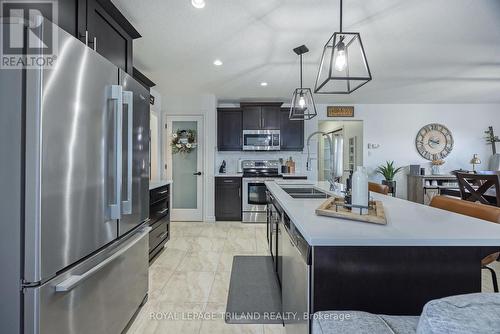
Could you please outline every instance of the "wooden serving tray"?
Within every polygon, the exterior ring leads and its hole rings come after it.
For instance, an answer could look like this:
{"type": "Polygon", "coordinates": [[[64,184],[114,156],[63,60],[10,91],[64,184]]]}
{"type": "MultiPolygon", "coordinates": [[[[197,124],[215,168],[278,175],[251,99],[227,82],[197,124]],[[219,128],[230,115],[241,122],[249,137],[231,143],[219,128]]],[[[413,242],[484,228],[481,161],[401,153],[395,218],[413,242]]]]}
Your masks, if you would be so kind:
{"type": "Polygon", "coordinates": [[[357,213],[354,213],[348,208],[343,207],[344,199],[339,197],[332,197],[327,200],[319,207],[315,211],[317,215],[327,216],[332,217],[358,221],[377,224],[383,225],[387,225],[387,222],[383,205],[382,201],[374,201],[370,202],[370,206],[374,208],[369,210],[368,215],[361,215],[357,213]]]}

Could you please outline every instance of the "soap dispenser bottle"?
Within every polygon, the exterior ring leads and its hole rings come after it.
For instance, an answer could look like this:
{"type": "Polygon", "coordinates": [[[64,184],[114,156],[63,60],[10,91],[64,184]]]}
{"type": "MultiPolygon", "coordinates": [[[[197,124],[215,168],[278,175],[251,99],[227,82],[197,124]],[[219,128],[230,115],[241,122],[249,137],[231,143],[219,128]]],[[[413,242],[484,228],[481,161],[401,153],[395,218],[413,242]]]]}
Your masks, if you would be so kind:
{"type": "MultiPolygon", "coordinates": [[[[368,185],[368,178],[365,167],[358,166],[356,171],[353,173],[352,182],[352,205],[368,207],[369,194],[368,185]]],[[[368,214],[368,209],[362,208],[363,209],[353,208],[353,212],[358,212],[363,215],[368,214]]]]}

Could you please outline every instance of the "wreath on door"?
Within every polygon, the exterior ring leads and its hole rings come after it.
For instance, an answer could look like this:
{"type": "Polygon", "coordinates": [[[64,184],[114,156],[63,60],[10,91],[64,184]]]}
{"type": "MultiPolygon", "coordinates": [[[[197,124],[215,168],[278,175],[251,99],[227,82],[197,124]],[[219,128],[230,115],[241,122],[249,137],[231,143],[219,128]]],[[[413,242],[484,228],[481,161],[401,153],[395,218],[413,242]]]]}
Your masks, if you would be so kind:
{"type": "Polygon", "coordinates": [[[191,129],[183,130],[178,129],[175,133],[172,134],[172,138],[171,142],[172,152],[173,154],[182,153],[187,154],[197,147],[196,140],[196,131],[191,129]]]}

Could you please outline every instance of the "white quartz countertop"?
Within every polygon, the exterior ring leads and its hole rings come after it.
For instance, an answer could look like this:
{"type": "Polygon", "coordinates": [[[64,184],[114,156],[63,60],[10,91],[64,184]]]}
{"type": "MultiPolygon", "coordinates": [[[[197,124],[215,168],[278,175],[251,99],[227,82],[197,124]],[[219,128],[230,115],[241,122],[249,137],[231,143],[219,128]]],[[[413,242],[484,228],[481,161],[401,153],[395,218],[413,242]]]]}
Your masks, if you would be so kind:
{"type": "Polygon", "coordinates": [[[169,184],[171,184],[174,182],[171,180],[150,180],[149,185],[149,190],[155,189],[169,184]]]}
{"type": "Polygon", "coordinates": [[[371,193],[372,198],[383,202],[388,224],[380,225],[322,216],[316,216],[315,211],[325,199],[294,199],[281,188],[279,184],[309,185],[332,194],[329,190],[329,182],[318,182],[294,180],[267,181],[266,185],[294,224],[311,246],[500,246],[500,224],[493,223],[453,213],[392,197],[371,193]]]}

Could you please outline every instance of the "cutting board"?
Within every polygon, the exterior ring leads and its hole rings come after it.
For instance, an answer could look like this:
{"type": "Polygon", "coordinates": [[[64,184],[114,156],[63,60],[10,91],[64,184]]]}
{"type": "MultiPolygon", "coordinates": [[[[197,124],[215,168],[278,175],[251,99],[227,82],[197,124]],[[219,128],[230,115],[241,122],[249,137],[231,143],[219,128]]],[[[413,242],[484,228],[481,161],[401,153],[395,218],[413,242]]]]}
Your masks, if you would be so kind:
{"type": "Polygon", "coordinates": [[[364,215],[359,214],[351,211],[350,209],[343,206],[344,202],[344,199],[339,197],[331,197],[318,207],[315,212],[318,215],[357,221],[376,224],[385,225],[387,224],[385,213],[382,201],[371,201],[370,204],[371,208],[369,210],[368,214],[364,215]]]}

